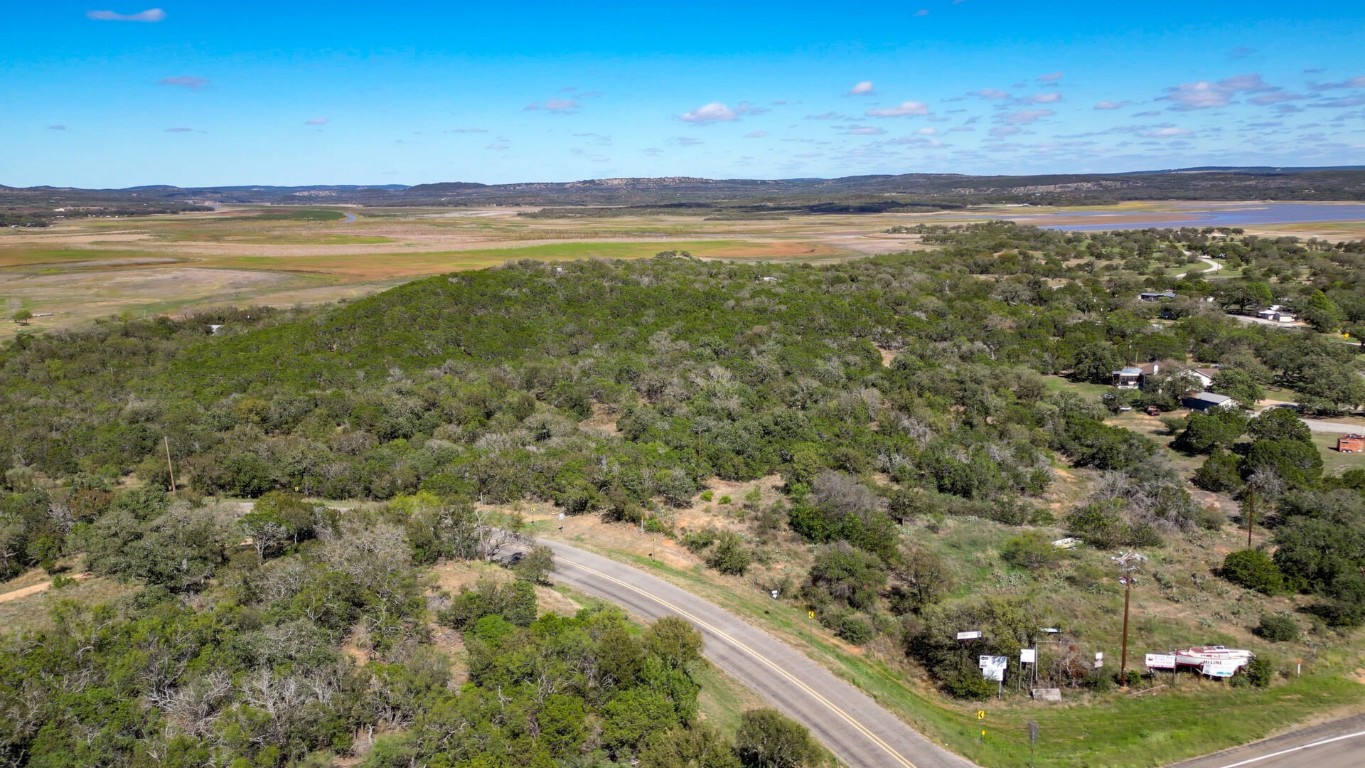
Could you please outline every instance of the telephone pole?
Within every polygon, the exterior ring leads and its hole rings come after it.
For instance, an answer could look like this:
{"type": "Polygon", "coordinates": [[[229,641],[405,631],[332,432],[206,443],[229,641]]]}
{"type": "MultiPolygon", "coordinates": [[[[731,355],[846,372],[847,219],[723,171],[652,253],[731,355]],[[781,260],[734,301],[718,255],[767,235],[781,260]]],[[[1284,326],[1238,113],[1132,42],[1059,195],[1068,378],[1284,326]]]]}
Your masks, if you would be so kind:
{"type": "Polygon", "coordinates": [[[1119,680],[1121,686],[1127,686],[1127,654],[1130,598],[1132,585],[1136,580],[1135,574],[1147,559],[1144,555],[1136,552],[1125,552],[1111,558],[1118,566],[1120,577],[1120,583],[1124,584],[1124,607],[1121,648],[1121,660],[1119,680]]]}

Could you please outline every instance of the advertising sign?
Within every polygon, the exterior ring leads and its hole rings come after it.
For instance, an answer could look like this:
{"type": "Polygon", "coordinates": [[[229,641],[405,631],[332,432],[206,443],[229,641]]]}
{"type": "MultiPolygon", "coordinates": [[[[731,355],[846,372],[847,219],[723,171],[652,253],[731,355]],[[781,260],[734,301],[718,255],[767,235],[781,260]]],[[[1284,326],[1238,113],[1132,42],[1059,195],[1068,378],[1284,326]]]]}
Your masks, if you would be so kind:
{"type": "Polygon", "coordinates": [[[1150,653],[1145,655],[1146,666],[1150,669],[1176,669],[1176,657],[1172,654],[1152,654],[1150,653]]]}
{"type": "Polygon", "coordinates": [[[1008,662],[1008,657],[1004,656],[981,656],[979,663],[982,670],[983,678],[987,680],[1002,682],[1008,662]]]}
{"type": "Polygon", "coordinates": [[[1035,649],[1026,648],[1020,650],[1020,659],[1021,663],[1036,663],[1036,653],[1035,649]]]}

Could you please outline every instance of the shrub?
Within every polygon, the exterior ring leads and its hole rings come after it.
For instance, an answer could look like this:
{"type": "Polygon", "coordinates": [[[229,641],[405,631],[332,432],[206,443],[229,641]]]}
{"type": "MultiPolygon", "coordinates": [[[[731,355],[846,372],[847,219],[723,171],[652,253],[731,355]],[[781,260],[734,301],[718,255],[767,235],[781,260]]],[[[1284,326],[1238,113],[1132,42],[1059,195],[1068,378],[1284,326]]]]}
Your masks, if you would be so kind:
{"type": "Polygon", "coordinates": [[[1061,557],[1060,551],[1052,545],[1048,537],[1039,532],[1032,531],[1011,538],[1005,543],[1001,557],[1008,564],[1027,569],[1035,569],[1055,564],[1061,557]]]}
{"type": "Polygon", "coordinates": [[[1234,490],[1241,486],[1242,482],[1239,465],[1239,459],[1236,455],[1219,448],[1213,451],[1194,475],[1193,482],[1198,487],[1211,492],[1225,492],[1234,490]]]}
{"type": "Polygon", "coordinates": [[[876,633],[871,623],[864,618],[854,613],[847,613],[839,617],[835,629],[837,636],[846,641],[855,645],[864,645],[872,640],[876,633]]]}
{"type": "Polygon", "coordinates": [[[1276,642],[1286,642],[1298,639],[1300,632],[1296,621],[1288,616],[1268,614],[1263,614],[1258,625],[1254,631],[1263,638],[1276,642]]]}
{"type": "Polygon", "coordinates": [[[971,659],[963,656],[958,664],[941,677],[945,691],[954,697],[972,700],[980,700],[988,698],[996,692],[996,684],[983,678],[981,669],[973,663],[971,659]]]}
{"type": "Polygon", "coordinates": [[[715,546],[707,559],[707,564],[716,570],[726,574],[735,575],[742,575],[750,565],[752,560],[751,553],[744,547],[741,537],[737,534],[729,531],[720,533],[717,537],[715,546]]]}
{"type": "Polygon", "coordinates": [[[1284,578],[1277,565],[1264,551],[1255,549],[1247,549],[1233,552],[1226,556],[1221,571],[1222,576],[1232,582],[1268,595],[1276,594],[1284,591],[1284,578]]]}
{"type": "Polygon", "coordinates": [[[711,528],[708,528],[697,531],[690,532],[683,536],[681,543],[694,554],[698,554],[712,545],[716,539],[716,531],[711,528]]]}
{"type": "Polygon", "coordinates": [[[1255,687],[1265,688],[1270,686],[1274,676],[1274,665],[1269,659],[1263,656],[1254,657],[1242,670],[1248,682],[1255,687]]]}

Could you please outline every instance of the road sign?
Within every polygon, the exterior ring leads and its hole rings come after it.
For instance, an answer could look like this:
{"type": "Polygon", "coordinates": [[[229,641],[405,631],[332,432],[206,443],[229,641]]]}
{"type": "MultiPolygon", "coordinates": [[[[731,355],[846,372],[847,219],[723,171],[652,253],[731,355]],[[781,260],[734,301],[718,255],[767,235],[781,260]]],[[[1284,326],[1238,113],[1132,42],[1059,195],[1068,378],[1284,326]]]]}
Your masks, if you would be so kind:
{"type": "Polygon", "coordinates": [[[1094,668],[1098,669],[1104,667],[1104,656],[1103,652],[1097,652],[1095,655],[1094,668]]]}
{"type": "Polygon", "coordinates": [[[956,638],[960,640],[979,639],[983,636],[981,631],[962,631],[957,633],[956,638]]]}
{"type": "Polygon", "coordinates": [[[808,617],[812,619],[813,619],[817,616],[816,615],[814,611],[809,611],[808,613],[808,617]]]}
{"type": "Polygon", "coordinates": [[[977,719],[981,720],[985,718],[986,714],[986,710],[978,710],[976,714],[977,719]]]}

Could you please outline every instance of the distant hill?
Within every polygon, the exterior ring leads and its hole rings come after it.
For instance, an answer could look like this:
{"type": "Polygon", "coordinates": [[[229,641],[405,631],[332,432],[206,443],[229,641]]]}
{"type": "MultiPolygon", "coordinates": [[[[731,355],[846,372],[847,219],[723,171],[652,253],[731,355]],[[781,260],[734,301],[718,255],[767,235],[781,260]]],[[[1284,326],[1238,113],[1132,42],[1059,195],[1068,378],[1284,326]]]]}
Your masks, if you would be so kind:
{"type": "Polygon", "coordinates": [[[768,211],[786,213],[873,212],[902,207],[954,208],[973,204],[1098,205],[1133,200],[1283,200],[1288,201],[1365,200],[1365,166],[1321,168],[1205,167],[1108,174],[1066,174],[1019,176],[974,176],[955,174],[864,175],[829,179],[713,179],[685,177],[595,179],[569,182],[534,182],[490,185],[470,182],[445,182],[414,185],[353,185],[180,187],[156,185],[114,190],[90,190],[54,187],[0,188],[0,223],[40,222],[61,215],[130,215],[194,210],[209,204],[352,204],[370,206],[593,206],[666,207],[698,213],[733,212],[738,205],[749,216],[768,211]]]}

